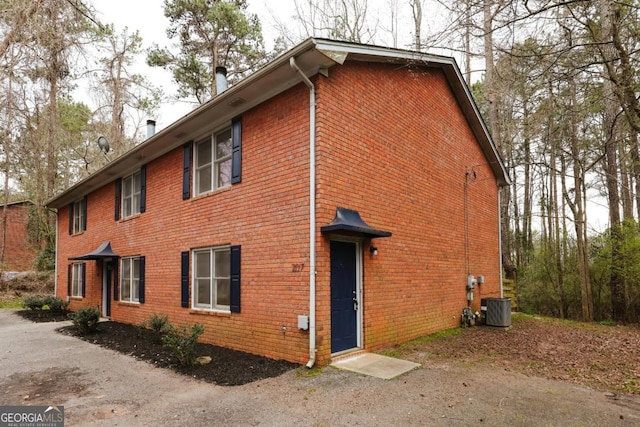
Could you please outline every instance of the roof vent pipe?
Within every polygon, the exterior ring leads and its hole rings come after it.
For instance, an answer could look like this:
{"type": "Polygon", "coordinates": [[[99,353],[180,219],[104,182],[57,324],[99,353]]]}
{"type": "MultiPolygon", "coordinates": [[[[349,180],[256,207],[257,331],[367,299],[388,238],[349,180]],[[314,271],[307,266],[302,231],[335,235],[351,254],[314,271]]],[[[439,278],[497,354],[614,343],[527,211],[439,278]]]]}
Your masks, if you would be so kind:
{"type": "Polygon", "coordinates": [[[149,119],[148,121],[147,119],[147,139],[151,137],[155,134],[156,130],[156,121],[154,120],[149,119]]]}
{"type": "Polygon", "coordinates": [[[228,87],[227,74],[227,69],[221,66],[215,67],[216,87],[216,94],[218,95],[225,91],[228,87]]]}

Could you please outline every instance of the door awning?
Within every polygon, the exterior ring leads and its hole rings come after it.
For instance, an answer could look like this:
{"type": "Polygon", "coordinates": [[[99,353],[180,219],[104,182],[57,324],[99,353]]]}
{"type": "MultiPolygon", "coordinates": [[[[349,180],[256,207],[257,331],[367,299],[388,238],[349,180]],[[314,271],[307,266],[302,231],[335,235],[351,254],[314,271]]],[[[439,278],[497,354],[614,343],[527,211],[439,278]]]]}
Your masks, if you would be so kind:
{"type": "Polygon", "coordinates": [[[105,241],[97,248],[91,252],[80,256],[74,257],[70,257],[69,260],[98,260],[106,258],[116,258],[119,256],[113,252],[110,241],[105,241]]]}
{"type": "Polygon", "coordinates": [[[332,232],[363,236],[369,238],[389,237],[393,234],[391,232],[379,230],[372,227],[362,220],[358,211],[338,207],[336,210],[336,214],[331,223],[320,228],[322,233],[330,233],[332,232]]]}

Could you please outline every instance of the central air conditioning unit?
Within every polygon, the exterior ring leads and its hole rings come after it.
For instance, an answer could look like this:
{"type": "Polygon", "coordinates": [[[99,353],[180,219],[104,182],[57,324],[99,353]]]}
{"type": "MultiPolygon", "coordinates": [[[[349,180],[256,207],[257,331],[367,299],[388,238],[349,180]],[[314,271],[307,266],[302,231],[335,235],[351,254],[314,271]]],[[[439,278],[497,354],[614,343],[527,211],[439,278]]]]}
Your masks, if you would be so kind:
{"type": "Polygon", "coordinates": [[[481,301],[481,309],[484,315],[484,324],[489,326],[502,327],[511,327],[511,299],[507,298],[483,298],[481,301]]]}

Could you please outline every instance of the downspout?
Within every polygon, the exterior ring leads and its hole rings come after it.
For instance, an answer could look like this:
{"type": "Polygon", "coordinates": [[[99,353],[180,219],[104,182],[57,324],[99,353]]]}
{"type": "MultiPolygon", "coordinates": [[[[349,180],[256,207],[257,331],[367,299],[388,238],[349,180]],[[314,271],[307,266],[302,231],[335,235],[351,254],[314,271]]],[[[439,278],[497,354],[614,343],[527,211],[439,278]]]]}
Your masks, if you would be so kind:
{"type": "Polygon", "coordinates": [[[293,70],[300,74],[305,84],[309,88],[310,98],[309,104],[310,112],[310,137],[309,160],[310,164],[309,189],[310,198],[309,203],[309,237],[310,253],[309,282],[309,352],[310,358],[306,365],[307,368],[312,368],[316,361],[316,355],[317,351],[316,346],[316,226],[316,162],[315,158],[316,136],[316,113],[315,106],[316,102],[315,87],[308,77],[303,73],[297,65],[294,57],[290,57],[290,65],[293,70]]]}
{"type": "MultiPolygon", "coordinates": [[[[59,212],[56,208],[56,214],[55,237],[55,248],[54,271],[54,297],[58,296],[57,292],[58,286],[58,259],[59,253],[58,249],[59,233],[59,220],[58,216],[59,212]]],[[[67,297],[67,301],[69,300],[67,297]]]]}
{"type": "Polygon", "coordinates": [[[499,261],[499,276],[500,294],[500,298],[503,298],[503,271],[502,248],[502,226],[501,203],[501,188],[503,187],[498,186],[497,196],[498,208],[498,239],[499,261]]]}

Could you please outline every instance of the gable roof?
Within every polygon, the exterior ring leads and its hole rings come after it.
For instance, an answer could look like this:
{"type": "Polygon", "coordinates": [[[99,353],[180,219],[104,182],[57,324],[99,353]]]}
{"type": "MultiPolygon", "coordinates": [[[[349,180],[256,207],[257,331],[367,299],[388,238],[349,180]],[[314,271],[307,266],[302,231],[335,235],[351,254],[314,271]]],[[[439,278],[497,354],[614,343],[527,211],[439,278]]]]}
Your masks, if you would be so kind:
{"type": "Polygon", "coordinates": [[[248,77],[181,118],[94,173],[48,201],[47,206],[54,208],[61,208],[118,178],[132,173],[143,165],[179,147],[188,141],[198,138],[206,131],[212,131],[237,116],[301,82],[301,78],[290,65],[289,60],[293,57],[301,70],[308,78],[333,66],[343,64],[347,59],[355,61],[410,64],[443,70],[455,97],[497,178],[498,186],[508,185],[508,177],[503,162],[457,65],[453,58],[411,51],[314,38],[309,38],[275,59],[248,77]]]}

